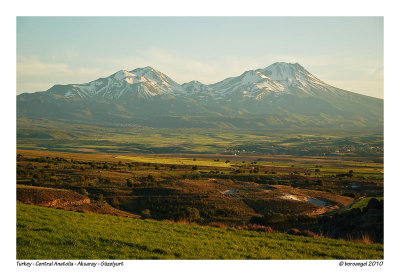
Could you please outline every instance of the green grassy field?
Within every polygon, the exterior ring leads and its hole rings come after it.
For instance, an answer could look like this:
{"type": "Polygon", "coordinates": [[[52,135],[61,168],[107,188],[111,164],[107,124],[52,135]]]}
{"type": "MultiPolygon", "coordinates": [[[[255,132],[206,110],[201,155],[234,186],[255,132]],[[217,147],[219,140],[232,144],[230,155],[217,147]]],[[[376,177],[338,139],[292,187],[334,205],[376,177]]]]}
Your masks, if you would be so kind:
{"type": "Polygon", "coordinates": [[[141,220],[99,215],[79,213],[17,203],[17,259],[383,259],[383,245],[358,243],[322,238],[313,238],[283,234],[270,234],[258,232],[197,226],[147,220],[141,220]]]}
{"type": "Polygon", "coordinates": [[[138,126],[125,126],[115,125],[107,127],[83,124],[72,124],[60,121],[17,119],[17,144],[19,149],[33,149],[80,152],[99,152],[118,153],[131,152],[156,154],[169,153],[204,154],[236,154],[240,155],[251,154],[290,154],[303,156],[308,155],[337,155],[334,151],[339,150],[347,156],[372,156],[380,159],[383,153],[379,150],[375,152],[364,148],[373,147],[383,148],[383,134],[378,131],[368,130],[361,131],[351,130],[323,129],[310,129],[294,130],[290,129],[268,130],[242,130],[229,128],[225,129],[201,129],[193,128],[171,129],[154,128],[138,126]],[[345,150],[349,147],[354,147],[350,153],[345,150]]]}
{"type": "Polygon", "coordinates": [[[192,166],[195,165],[202,166],[223,167],[227,168],[231,166],[231,165],[226,163],[222,161],[213,161],[209,159],[203,159],[183,158],[161,157],[138,156],[116,156],[116,158],[121,159],[130,160],[133,162],[139,162],[157,164],[183,165],[188,165],[192,166]]]}

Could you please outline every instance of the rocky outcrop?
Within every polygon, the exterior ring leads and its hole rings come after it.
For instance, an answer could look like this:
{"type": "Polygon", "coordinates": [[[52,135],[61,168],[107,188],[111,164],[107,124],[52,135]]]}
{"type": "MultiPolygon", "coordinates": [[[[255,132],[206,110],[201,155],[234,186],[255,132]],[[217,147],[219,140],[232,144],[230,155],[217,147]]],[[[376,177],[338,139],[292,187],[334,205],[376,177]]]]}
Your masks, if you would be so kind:
{"type": "Polygon", "coordinates": [[[17,200],[23,203],[30,204],[47,207],[57,207],[74,206],[86,204],[90,204],[90,199],[87,197],[77,193],[73,191],[60,189],[46,188],[42,187],[28,186],[17,185],[17,200]]]}
{"type": "Polygon", "coordinates": [[[17,185],[17,201],[27,204],[32,204],[45,207],[59,208],[60,209],[85,213],[89,213],[118,216],[123,217],[140,218],[140,216],[128,213],[114,208],[107,203],[102,201],[92,203],[89,198],[73,191],[67,190],[50,188],[30,186],[17,185]]]}
{"type": "Polygon", "coordinates": [[[36,204],[41,206],[56,207],[75,206],[77,206],[86,204],[90,204],[90,202],[91,202],[89,198],[83,198],[85,199],[74,201],[68,201],[61,199],[56,199],[52,201],[48,202],[44,202],[40,204],[36,204]]]}

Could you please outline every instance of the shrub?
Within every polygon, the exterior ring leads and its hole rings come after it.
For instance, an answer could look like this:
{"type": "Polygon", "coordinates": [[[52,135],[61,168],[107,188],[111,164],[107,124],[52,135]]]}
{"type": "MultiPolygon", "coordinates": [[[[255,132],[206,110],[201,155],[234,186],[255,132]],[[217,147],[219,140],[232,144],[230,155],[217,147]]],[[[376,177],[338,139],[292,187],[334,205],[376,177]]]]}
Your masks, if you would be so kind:
{"type": "Polygon", "coordinates": [[[355,193],[351,192],[346,192],[341,195],[344,196],[349,197],[356,198],[357,196],[355,193]]]}
{"type": "Polygon", "coordinates": [[[151,217],[151,213],[149,209],[145,209],[141,211],[141,217],[144,219],[150,218],[151,217]]]}
{"type": "Polygon", "coordinates": [[[362,210],[365,212],[372,209],[382,209],[382,205],[384,205],[380,203],[382,202],[379,202],[379,200],[375,198],[371,198],[368,203],[366,207],[362,210]]]}
{"type": "Polygon", "coordinates": [[[85,190],[87,189],[81,188],[78,192],[83,195],[88,195],[88,192],[85,190]]]}
{"type": "Polygon", "coordinates": [[[263,217],[255,216],[253,216],[251,217],[249,222],[252,224],[264,224],[264,220],[263,217]]]}
{"type": "Polygon", "coordinates": [[[130,179],[126,179],[126,183],[128,187],[133,187],[133,181],[130,179]]]}
{"type": "Polygon", "coordinates": [[[100,193],[95,195],[95,200],[100,202],[103,201],[104,197],[102,196],[104,195],[100,193]]]}
{"type": "Polygon", "coordinates": [[[360,242],[362,242],[366,244],[373,244],[374,242],[374,241],[371,237],[369,233],[362,233],[361,237],[360,242]]]}
{"type": "Polygon", "coordinates": [[[187,207],[185,211],[185,218],[186,218],[190,221],[192,221],[196,220],[200,218],[200,216],[199,212],[197,208],[189,207],[187,207]]]}
{"type": "Polygon", "coordinates": [[[218,228],[225,229],[228,227],[226,225],[220,222],[212,222],[207,225],[209,226],[218,228]]]}
{"type": "Polygon", "coordinates": [[[275,232],[270,226],[266,226],[254,224],[250,224],[243,227],[241,229],[245,230],[261,232],[269,233],[273,233],[275,232]]]}
{"type": "Polygon", "coordinates": [[[118,208],[120,204],[117,198],[115,197],[113,197],[111,202],[110,205],[116,208],[118,208]]]}
{"type": "Polygon", "coordinates": [[[319,236],[315,233],[309,230],[305,230],[301,231],[300,235],[307,237],[317,237],[319,236]]]}
{"type": "Polygon", "coordinates": [[[152,174],[148,174],[147,179],[149,182],[154,182],[155,180],[154,176],[152,174]]]}
{"type": "Polygon", "coordinates": [[[301,231],[300,230],[296,228],[293,228],[291,229],[286,232],[287,234],[296,235],[300,235],[301,233],[301,231]]]}

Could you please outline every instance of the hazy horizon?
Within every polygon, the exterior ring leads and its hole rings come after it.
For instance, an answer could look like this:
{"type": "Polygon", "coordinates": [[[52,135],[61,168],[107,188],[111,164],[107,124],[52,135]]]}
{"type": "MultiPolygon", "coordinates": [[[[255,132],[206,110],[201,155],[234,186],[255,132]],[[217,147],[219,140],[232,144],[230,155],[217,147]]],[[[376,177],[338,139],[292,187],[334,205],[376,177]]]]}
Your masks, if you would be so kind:
{"type": "Polygon", "coordinates": [[[195,80],[208,84],[220,81],[228,77],[237,76],[247,70],[264,68],[275,62],[299,63],[311,73],[325,82],[336,87],[358,93],[383,99],[383,17],[17,17],[17,94],[47,90],[55,84],[85,83],[101,77],[106,77],[122,69],[129,71],[139,67],[151,66],[167,75],[179,83],[183,83],[195,80]]]}

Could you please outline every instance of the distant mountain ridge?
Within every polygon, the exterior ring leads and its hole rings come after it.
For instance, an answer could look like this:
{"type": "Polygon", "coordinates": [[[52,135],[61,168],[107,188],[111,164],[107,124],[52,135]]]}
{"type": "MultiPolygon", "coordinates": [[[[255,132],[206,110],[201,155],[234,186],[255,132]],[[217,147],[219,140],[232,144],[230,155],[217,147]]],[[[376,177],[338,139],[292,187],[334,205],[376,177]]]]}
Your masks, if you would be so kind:
{"type": "Polygon", "coordinates": [[[297,63],[293,64],[280,62],[271,65],[263,69],[251,70],[245,72],[239,76],[235,77],[231,77],[210,85],[203,84],[198,81],[192,81],[181,85],[174,81],[166,75],[149,66],[142,68],[138,68],[131,71],[121,70],[105,78],[101,78],[84,84],[56,85],[46,91],[52,93],[69,98],[76,97],[84,98],[97,97],[102,97],[108,99],[118,99],[125,96],[135,96],[145,98],[158,95],[167,94],[178,96],[190,96],[205,93],[209,96],[213,96],[217,99],[237,93],[241,93],[246,97],[253,97],[258,100],[264,96],[272,93],[276,93],[280,94],[284,93],[293,94],[293,88],[297,88],[306,94],[312,95],[314,90],[322,89],[334,93],[338,93],[337,89],[323,82],[311,74],[303,67],[297,63]]]}
{"type": "MultiPolygon", "coordinates": [[[[167,128],[171,126],[166,121],[170,117],[195,116],[199,118],[211,117],[224,120],[224,126],[241,127],[236,124],[241,120],[247,121],[252,117],[260,127],[277,126],[336,126],[340,127],[353,126],[364,127],[368,126],[379,127],[383,124],[383,100],[361,95],[334,87],[322,81],[310,73],[298,63],[289,63],[277,62],[263,69],[249,70],[238,76],[227,78],[219,82],[207,85],[197,81],[180,84],[159,71],[151,67],[138,68],[131,71],[121,70],[107,77],[82,84],[55,85],[45,92],[27,93],[17,96],[17,113],[19,117],[38,118],[71,119],[90,121],[136,121],[149,125],[161,125],[154,117],[161,117],[167,128]],[[237,118],[237,123],[232,119],[237,118]]],[[[196,123],[192,120],[195,126],[206,127],[207,123],[196,123]]],[[[173,125],[177,128],[178,120],[173,125]]],[[[218,126],[211,123],[211,127],[218,126]]]]}

